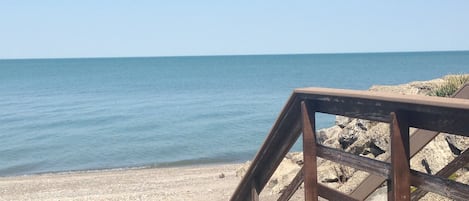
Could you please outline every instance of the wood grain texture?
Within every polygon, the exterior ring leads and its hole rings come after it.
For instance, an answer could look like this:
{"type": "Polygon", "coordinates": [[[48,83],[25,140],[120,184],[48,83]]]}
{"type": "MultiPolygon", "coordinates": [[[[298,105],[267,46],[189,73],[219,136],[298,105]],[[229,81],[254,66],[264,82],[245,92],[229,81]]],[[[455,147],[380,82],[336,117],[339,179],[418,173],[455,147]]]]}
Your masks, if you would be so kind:
{"type": "Polygon", "coordinates": [[[392,112],[390,116],[391,116],[391,159],[391,182],[388,182],[392,185],[388,187],[388,200],[410,201],[410,173],[409,150],[409,130],[407,118],[406,114],[400,113],[392,112]]]}
{"type": "MultiPolygon", "coordinates": [[[[417,129],[410,137],[409,142],[410,140],[410,156],[411,158],[421,150],[425,146],[439,134],[439,132],[422,129],[417,129]]],[[[360,200],[364,200],[382,184],[386,178],[375,175],[370,175],[363,180],[360,184],[351,194],[355,198],[360,200]]],[[[452,95],[452,98],[469,99],[469,83],[463,86],[457,91],[452,95]]],[[[390,162],[390,156],[384,161],[390,162]]]]}
{"type": "Polygon", "coordinates": [[[305,201],[318,201],[317,176],[317,167],[316,154],[315,115],[313,111],[310,110],[311,106],[307,105],[306,101],[302,101],[301,104],[302,124],[303,138],[303,154],[304,162],[303,167],[304,183],[304,187],[305,201]]]}
{"type": "Polygon", "coordinates": [[[231,198],[232,201],[243,201],[248,200],[251,192],[250,184],[254,181],[256,190],[260,194],[268,181],[275,171],[282,160],[299,136],[301,131],[301,101],[306,101],[314,106],[315,112],[320,112],[358,118],[388,122],[391,120],[389,114],[397,111],[405,111],[408,118],[407,125],[412,127],[456,134],[469,137],[469,100],[434,97],[400,95],[362,91],[316,88],[296,89],[279,116],[253,161],[231,198]]]}

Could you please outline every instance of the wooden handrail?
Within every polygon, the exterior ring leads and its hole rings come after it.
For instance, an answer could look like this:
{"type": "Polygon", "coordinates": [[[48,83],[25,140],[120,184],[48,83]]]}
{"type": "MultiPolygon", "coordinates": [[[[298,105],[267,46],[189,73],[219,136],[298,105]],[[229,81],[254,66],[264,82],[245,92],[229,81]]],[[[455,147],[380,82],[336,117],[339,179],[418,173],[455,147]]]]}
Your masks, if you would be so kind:
{"type": "Polygon", "coordinates": [[[272,175],[286,154],[290,149],[299,136],[301,127],[299,114],[300,114],[299,100],[294,92],[280,114],[266,139],[260,149],[257,153],[253,162],[249,167],[245,175],[236,189],[231,199],[233,201],[246,201],[250,197],[252,192],[251,187],[256,188],[257,192],[261,192],[272,175]]]}
{"type": "MultiPolygon", "coordinates": [[[[294,91],[275,123],[266,139],[231,198],[232,201],[241,201],[250,200],[263,190],[268,181],[282,160],[299,136],[302,128],[301,119],[301,102],[306,102],[312,107],[314,112],[318,112],[346,116],[350,117],[390,123],[393,119],[391,113],[396,113],[400,120],[402,116],[406,120],[400,129],[400,137],[406,137],[405,128],[412,127],[456,134],[463,136],[469,136],[469,100],[422,96],[400,95],[374,92],[317,88],[302,88],[294,91]]],[[[412,178],[415,179],[411,170],[411,182],[414,186],[412,178]]],[[[404,139],[403,149],[407,146],[404,139]]],[[[460,193],[460,188],[455,190],[460,193]]]]}
{"type": "MultiPolygon", "coordinates": [[[[364,200],[382,184],[385,180],[384,178],[374,175],[370,175],[364,179],[351,194],[351,196],[359,200],[364,200]]],[[[410,137],[410,144],[412,145],[410,148],[410,156],[411,158],[415,155],[426,145],[440,133],[438,132],[420,129],[417,129],[410,137]]],[[[464,85],[452,95],[452,98],[469,99],[469,83],[464,85]]],[[[384,160],[390,163],[390,156],[384,160]]]]}
{"type": "MultiPolygon", "coordinates": [[[[317,145],[317,156],[327,160],[330,160],[356,169],[362,171],[387,179],[390,179],[391,164],[385,162],[356,155],[321,145],[317,145]]],[[[422,190],[433,191],[453,199],[460,200],[467,198],[455,193],[447,192],[448,186],[456,186],[464,192],[462,195],[469,195],[469,190],[468,185],[461,184],[441,177],[436,177],[435,179],[431,179],[433,183],[420,183],[415,181],[411,184],[419,187],[414,196],[422,196],[422,190]]],[[[304,179],[302,172],[305,167],[302,167],[291,183],[280,197],[279,200],[288,200],[302,183],[304,179]]],[[[467,164],[469,156],[469,151],[465,151],[462,155],[449,164],[456,163],[456,166],[449,167],[449,172],[453,172],[467,164]]],[[[417,171],[411,170],[411,177],[418,181],[424,180],[430,176],[428,175],[417,171]]],[[[354,198],[352,199],[361,200],[354,198]]]]}

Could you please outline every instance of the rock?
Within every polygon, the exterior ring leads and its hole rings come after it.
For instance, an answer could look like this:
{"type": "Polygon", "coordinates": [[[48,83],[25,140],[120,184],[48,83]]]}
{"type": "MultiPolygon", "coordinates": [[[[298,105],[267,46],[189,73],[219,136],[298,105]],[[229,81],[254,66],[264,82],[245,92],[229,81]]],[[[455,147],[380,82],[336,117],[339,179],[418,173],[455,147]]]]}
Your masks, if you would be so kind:
{"type": "Polygon", "coordinates": [[[369,145],[369,151],[372,155],[373,154],[374,157],[376,157],[384,153],[385,153],[385,151],[379,147],[372,141],[371,141],[369,145]]]}
{"type": "Polygon", "coordinates": [[[271,191],[272,194],[276,194],[283,190],[284,188],[288,186],[293,179],[301,168],[301,167],[302,166],[298,165],[299,161],[303,161],[303,154],[298,152],[293,152],[295,153],[288,153],[277,169],[268,183],[267,186],[271,191]]]}
{"type": "Polygon", "coordinates": [[[317,142],[322,145],[334,148],[340,148],[339,138],[339,134],[341,133],[343,129],[339,126],[335,125],[337,126],[329,127],[331,128],[322,129],[318,131],[317,142]]]}
{"type": "Polygon", "coordinates": [[[408,95],[415,95],[419,94],[422,95],[426,95],[430,93],[432,89],[434,89],[438,87],[444,83],[445,82],[444,78],[440,78],[436,79],[427,81],[417,81],[405,84],[387,86],[385,85],[373,85],[368,91],[386,92],[399,94],[408,95]]]}
{"type": "Polygon", "coordinates": [[[336,116],[335,125],[339,126],[339,127],[343,128],[347,125],[352,121],[352,118],[341,116],[336,116]]]}
{"type": "MultiPolygon", "coordinates": [[[[437,136],[429,143],[418,153],[412,158],[410,162],[411,168],[423,172],[432,172],[433,174],[439,171],[456,157],[458,155],[454,155],[451,149],[446,140],[448,135],[442,133],[437,136]],[[426,161],[423,164],[422,161],[426,161]]],[[[461,137],[461,141],[469,142],[468,137],[461,137]]],[[[460,148],[463,150],[467,149],[469,146],[465,146],[460,148]]]]}
{"type": "Polygon", "coordinates": [[[355,142],[358,138],[358,133],[357,131],[346,127],[347,128],[343,129],[341,133],[339,133],[339,143],[341,146],[341,148],[345,150],[346,149],[355,142]]]}
{"type": "Polygon", "coordinates": [[[445,134],[445,139],[448,144],[448,145],[452,151],[455,155],[459,155],[461,152],[462,151],[469,147],[469,141],[465,140],[467,137],[460,136],[456,135],[445,134]],[[453,150],[454,148],[454,152],[453,150]]]}
{"type": "Polygon", "coordinates": [[[445,140],[448,144],[448,146],[453,154],[456,155],[460,155],[461,153],[461,149],[459,149],[456,145],[455,147],[455,142],[450,138],[447,136],[446,135],[445,140]]]}
{"type": "Polygon", "coordinates": [[[422,159],[421,161],[421,165],[425,168],[426,173],[431,175],[432,173],[430,166],[427,160],[426,159],[422,159]]]}
{"type": "Polygon", "coordinates": [[[218,177],[221,178],[225,178],[225,174],[223,173],[221,173],[221,175],[220,173],[218,177]]]}
{"type": "Polygon", "coordinates": [[[238,177],[242,178],[245,174],[251,163],[251,161],[246,161],[236,172],[236,177],[238,177]]]}
{"type": "Polygon", "coordinates": [[[387,197],[387,188],[385,185],[384,187],[378,188],[374,193],[370,195],[368,199],[365,200],[369,201],[381,201],[389,199],[387,197]]]}

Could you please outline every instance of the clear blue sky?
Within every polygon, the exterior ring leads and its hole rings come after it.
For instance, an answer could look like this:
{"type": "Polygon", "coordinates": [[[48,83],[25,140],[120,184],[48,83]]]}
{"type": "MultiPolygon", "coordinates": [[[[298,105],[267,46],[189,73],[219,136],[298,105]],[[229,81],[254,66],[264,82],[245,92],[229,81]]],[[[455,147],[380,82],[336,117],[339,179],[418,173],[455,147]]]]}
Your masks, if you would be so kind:
{"type": "Polygon", "coordinates": [[[183,1],[179,0],[159,1],[80,0],[76,1],[68,0],[2,0],[0,4],[0,58],[32,58],[166,56],[197,55],[272,54],[359,52],[469,50],[469,1],[458,0],[446,1],[421,0],[407,1],[338,1],[286,0],[274,1],[238,0],[234,1],[212,0],[183,1]]]}

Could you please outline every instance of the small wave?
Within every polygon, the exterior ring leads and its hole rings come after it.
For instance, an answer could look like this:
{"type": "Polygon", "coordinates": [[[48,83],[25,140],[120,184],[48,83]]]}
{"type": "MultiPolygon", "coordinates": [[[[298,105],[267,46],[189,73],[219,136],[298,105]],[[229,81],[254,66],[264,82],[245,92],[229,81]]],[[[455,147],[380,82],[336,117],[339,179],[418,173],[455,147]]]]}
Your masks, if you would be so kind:
{"type": "Polygon", "coordinates": [[[181,160],[169,162],[160,163],[151,165],[148,167],[172,167],[189,166],[193,165],[212,164],[217,164],[236,163],[243,162],[250,159],[254,156],[255,150],[251,150],[253,151],[248,151],[232,153],[222,153],[217,155],[213,157],[203,157],[192,159],[181,160]]]}
{"type": "Polygon", "coordinates": [[[8,165],[4,168],[0,169],[0,176],[18,176],[23,175],[32,174],[36,173],[37,169],[44,164],[45,164],[45,161],[39,161],[37,162],[25,163],[21,164],[13,165],[8,166],[8,165]]]}

